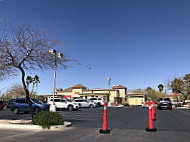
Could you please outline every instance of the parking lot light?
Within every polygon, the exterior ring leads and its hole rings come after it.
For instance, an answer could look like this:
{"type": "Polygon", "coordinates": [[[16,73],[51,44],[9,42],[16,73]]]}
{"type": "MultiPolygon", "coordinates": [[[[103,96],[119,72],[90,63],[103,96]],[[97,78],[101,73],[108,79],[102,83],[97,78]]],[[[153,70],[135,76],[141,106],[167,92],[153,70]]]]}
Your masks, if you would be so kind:
{"type": "Polygon", "coordinates": [[[110,106],[110,89],[111,77],[107,77],[108,81],[109,89],[109,93],[107,98],[108,106],[110,106]]]}
{"type": "Polygon", "coordinates": [[[54,102],[55,95],[56,83],[56,72],[57,62],[57,58],[62,58],[63,56],[63,54],[61,53],[56,53],[58,52],[54,49],[50,49],[49,52],[52,56],[53,54],[55,58],[54,61],[54,76],[53,91],[53,103],[50,107],[50,111],[51,111],[55,112],[56,110],[56,106],[54,102]]]}

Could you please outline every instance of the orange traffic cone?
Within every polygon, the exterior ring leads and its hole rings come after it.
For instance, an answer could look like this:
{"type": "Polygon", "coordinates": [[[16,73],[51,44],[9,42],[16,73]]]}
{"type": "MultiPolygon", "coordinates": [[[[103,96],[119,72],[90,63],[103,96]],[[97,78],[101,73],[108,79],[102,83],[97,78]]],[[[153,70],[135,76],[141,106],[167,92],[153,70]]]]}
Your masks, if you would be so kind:
{"type": "Polygon", "coordinates": [[[152,117],[153,121],[156,121],[155,114],[155,104],[156,103],[152,102],[152,117]]]}
{"type": "Polygon", "coordinates": [[[109,131],[111,130],[107,129],[107,104],[105,101],[104,105],[104,109],[103,120],[103,125],[102,130],[101,128],[99,132],[103,134],[107,134],[111,132],[109,131]]]}
{"type": "Polygon", "coordinates": [[[149,127],[147,128],[146,129],[147,132],[156,132],[158,130],[155,128],[153,128],[153,124],[152,115],[152,109],[151,104],[153,103],[149,102],[149,127]]]}

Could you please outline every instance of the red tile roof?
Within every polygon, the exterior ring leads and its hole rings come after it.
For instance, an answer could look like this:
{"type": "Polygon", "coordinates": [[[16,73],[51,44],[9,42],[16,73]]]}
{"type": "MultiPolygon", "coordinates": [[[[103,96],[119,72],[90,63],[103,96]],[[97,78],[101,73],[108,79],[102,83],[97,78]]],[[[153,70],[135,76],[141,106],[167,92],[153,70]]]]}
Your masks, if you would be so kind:
{"type": "Polygon", "coordinates": [[[127,88],[121,85],[115,85],[117,86],[113,86],[112,89],[124,89],[127,88]]]}
{"type": "Polygon", "coordinates": [[[72,87],[70,87],[62,91],[68,92],[72,92],[72,89],[86,89],[88,88],[80,84],[79,84],[77,85],[76,85],[72,87]]]}
{"type": "Polygon", "coordinates": [[[67,88],[64,90],[62,91],[71,92],[72,92],[72,89],[74,88],[70,87],[68,88],[67,88]]]}
{"type": "Polygon", "coordinates": [[[84,89],[88,88],[80,84],[79,84],[72,87],[72,88],[77,89],[80,88],[84,89]]]}

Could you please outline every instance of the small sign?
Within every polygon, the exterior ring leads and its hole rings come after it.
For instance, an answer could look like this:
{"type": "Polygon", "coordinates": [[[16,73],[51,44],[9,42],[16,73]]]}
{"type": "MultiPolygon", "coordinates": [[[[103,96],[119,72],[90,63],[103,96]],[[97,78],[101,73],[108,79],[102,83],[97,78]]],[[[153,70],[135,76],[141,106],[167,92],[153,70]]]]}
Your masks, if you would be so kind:
{"type": "Polygon", "coordinates": [[[79,94],[80,92],[79,91],[75,91],[74,94],[79,94]]]}
{"type": "Polygon", "coordinates": [[[177,93],[175,93],[175,96],[178,97],[180,95],[177,93]]]}

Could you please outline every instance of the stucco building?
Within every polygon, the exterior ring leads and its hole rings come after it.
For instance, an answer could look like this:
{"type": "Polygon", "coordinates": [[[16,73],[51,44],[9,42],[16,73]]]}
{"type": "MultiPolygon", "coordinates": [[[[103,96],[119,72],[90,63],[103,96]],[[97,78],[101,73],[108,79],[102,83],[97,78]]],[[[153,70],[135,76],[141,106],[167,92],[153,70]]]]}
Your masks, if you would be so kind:
{"type": "Polygon", "coordinates": [[[144,93],[128,93],[127,98],[127,103],[130,105],[142,105],[142,102],[143,104],[146,100],[146,94],[144,93]]]}
{"type": "Polygon", "coordinates": [[[102,88],[89,89],[86,87],[80,84],[73,86],[66,89],[65,90],[57,91],[57,95],[61,95],[62,96],[72,98],[70,99],[81,98],[88,99],[92,97],[100,97],[105,99],[106,101],[110,101],[111,104],[115,103],[117,101],[118,103],[122,103],[126,102],[127,92],[127,88],[121,85],[118,85],[114,86],[110,89],[100,89],[102,88]],[[110,92],[110,96],[109,94],[110,92]]]}

